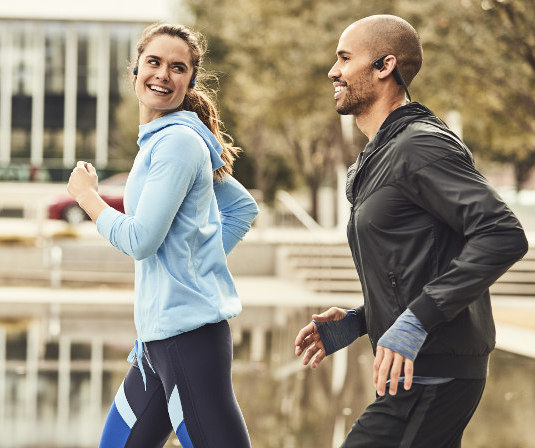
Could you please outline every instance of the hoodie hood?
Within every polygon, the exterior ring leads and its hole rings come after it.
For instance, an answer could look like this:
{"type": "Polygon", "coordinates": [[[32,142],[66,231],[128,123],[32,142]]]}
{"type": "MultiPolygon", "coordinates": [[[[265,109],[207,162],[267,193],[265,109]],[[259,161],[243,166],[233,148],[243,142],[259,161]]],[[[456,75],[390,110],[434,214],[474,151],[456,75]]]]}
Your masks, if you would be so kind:
{"type": "Polygon", "coordinates": [[[166,127],[174,125],[181,125],[186,126],[194,130],[203,140],[209,149],[213,172],[226,164],[221,158],[223,149],[221,145],[214,135],[204,123],[200,120],[195,112],[187,111],[183,110],[167,114],[148,123],[139,126],[138,143],[140,147],[155,134],[166,127]]]}
{"type": "Polygon", "coordinates": [[[371,146],[373,148],[380,146],[386,141],[392,139],[395,135],[406,127],[410,123],[414,121],[426,121],[444,125],[441,120],[436,117],[431,110],[417,102],[412,102],[394,110],[385,120],[374,137],[369,143],[366,148],[365,151],[371,146]]]}

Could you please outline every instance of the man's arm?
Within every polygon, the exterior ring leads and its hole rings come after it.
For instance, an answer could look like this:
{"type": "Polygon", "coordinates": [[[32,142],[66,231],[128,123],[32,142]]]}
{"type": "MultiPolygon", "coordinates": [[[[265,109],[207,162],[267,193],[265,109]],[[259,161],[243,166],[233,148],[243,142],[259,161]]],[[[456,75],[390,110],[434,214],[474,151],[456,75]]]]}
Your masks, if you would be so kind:
{"type": "Polygon", "coordinates": [[[402,154],[404,175],[399,177],[396,184],[399,191],[431,215],[445,223],[465,238],[466,243],[458,256],[452,259],[448,268],[422,288],[421,294],[409,303],[407,313],[401,316],[379,341],[374,366],[374,381],[377,391],[381,395],[385,393],[387,377],[390,373],[390,393],[395,395],[400,374],[403,367],[405,377],[404,384],[405,390],[411,387],[414,360],[428,332],[438,324],[454,319],[459,313],[476,300],[515,262],[524,255],[528,247],[526,238],[519,221],[482,175],[475,169],[468,152],[463,149],[459,142],[447,135],[421,134],[404,142],[398,153],[402,154]],[[415,350],[406,351],[400,347],[399,340],[407,337],[412,340],[415,350]],[[411,324],[401,331],[401,327],[407,324],[405,320],[410,313],[411,324]]]}
{"type": "Polygon", "coordinates": [[[467,155],[459,149],[459,145],[432,135],[422,135],[409,140],[410,149],[405,151],[406,176],[397,179],[396,186],[402,194],[433,216],[446,224],[464,238],[465,244],[458,256],[452,259],[447,268],[437,277],[424,286],[420,295],[414,298],[408,306],[417,317],[427,332],[440,323],[454,319],[458,314],[481,296],[509,267],[526,253],[528,247],[526,237],[517,218],[480,173],[474,167],[467,155]]]}

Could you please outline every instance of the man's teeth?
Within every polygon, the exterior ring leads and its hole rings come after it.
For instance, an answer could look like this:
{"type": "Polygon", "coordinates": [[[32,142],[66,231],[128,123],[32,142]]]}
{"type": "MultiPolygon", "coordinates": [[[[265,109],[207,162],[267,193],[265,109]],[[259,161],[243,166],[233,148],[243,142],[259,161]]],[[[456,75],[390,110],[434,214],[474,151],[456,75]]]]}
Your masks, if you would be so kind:
{"type": "Polygon", "coordinates": [[[336,93],[340,92],[345,89],[345,86],[337,86],[336,88],[335,86],[335,91],[336,93]]]}
{"type": "Polygon", "coordinates": [[[150,88],[152,90],[163,93],[169,93],[172,92],[168,89],[161,87],[153,85],[151,85],[150,88]]]}

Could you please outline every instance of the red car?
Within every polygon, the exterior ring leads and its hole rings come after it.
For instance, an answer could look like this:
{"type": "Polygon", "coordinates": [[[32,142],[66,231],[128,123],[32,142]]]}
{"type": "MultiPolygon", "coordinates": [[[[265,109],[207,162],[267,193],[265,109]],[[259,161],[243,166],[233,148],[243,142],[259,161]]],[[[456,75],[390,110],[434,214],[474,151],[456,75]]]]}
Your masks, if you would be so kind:
{"type": "MultiPolygon", "coordinates": [[[[83,209],[68,195],[62,195],[49,205],[48,212],[49,219],[59,219],[64,220],[70,224],[78,224],[89,218],[83,209]]],[[[124,213],[123,197],[124,189],[128,173],[119,173],[108,178],[99,183],[99,194],[106,203],[120,212],[124,213]]]]}

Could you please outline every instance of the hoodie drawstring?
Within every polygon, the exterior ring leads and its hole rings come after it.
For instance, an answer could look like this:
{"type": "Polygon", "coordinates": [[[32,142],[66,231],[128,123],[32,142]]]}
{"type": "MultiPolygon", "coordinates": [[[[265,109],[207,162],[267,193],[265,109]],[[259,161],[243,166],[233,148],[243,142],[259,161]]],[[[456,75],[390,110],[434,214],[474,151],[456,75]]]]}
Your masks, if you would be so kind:
{"type": "MultiPolygon", "coordinates": [[[[142,360],[144,353],[144,347],[143,349],[144,344],[140,339],[136,339],[135,344],[128,357],[128,362],[133,363],[136,359],[138,364],[142,377],[144,385],[146,392],[146,376],[142,362],[142,360]]],[[[147,362],[150,367],[154,373],[156,373],[150,362],[149,358],[146,357],[147,362]]]]}

